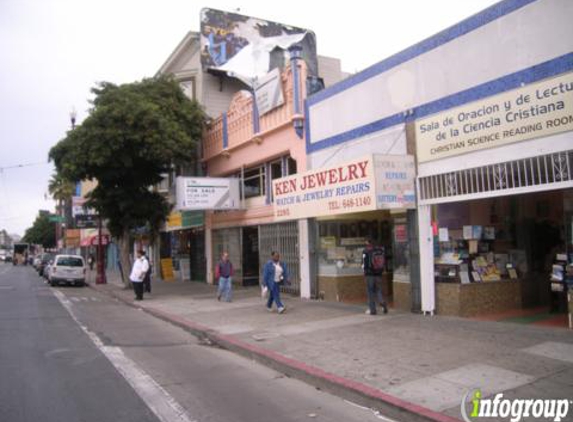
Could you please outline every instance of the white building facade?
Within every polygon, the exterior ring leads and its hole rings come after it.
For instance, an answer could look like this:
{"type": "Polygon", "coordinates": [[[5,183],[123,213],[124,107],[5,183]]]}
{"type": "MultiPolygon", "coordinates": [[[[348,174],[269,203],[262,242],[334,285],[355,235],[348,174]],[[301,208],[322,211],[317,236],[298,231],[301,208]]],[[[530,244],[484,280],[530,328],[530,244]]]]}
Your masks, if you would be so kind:
{"type": "MultiPolygon", "coordinates": [[[[306,103],[308,164],[313,169],[328,166],[368,154],[415,155],[417,166],[417,212],[393,211],[399,221],[389,222],[393,230],[403,223],[407,225],[410,265],[405,277],[393,280],[394,299],[421,312],[463,315],[502,311],[514,306],[545,305],[552,300],[543,261],[555,260],[555,251],[571,253],[571,226],[573,175],[573,82],[573,3],[566,0],[505,0],[309,98],[306,103]],[[535,241],[552,229],[556,240],[535,241]]],[[[394,242],[404,233],[391,235],[394,242]]]]}

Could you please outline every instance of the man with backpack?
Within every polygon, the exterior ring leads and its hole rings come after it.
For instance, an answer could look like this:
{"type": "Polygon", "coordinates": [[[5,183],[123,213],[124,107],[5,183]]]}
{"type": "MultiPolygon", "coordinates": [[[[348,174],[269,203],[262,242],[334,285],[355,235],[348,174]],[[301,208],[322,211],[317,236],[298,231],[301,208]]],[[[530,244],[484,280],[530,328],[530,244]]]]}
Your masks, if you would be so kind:
{"type": "Polygon", "coordinates": [[[385,252],[383,247],[375,246],[369,237],[366,241],[366,246],[363,252],[362,259],[362,265],[367,286],[368,305],[369,307],[365,313],[371,315],[376,315],[377,311],[376,306],[376,300],[378,296],[385,315],[388,312],[387,305],[382,296],[381,287],[381,278],[385,265],[385,252]]]}

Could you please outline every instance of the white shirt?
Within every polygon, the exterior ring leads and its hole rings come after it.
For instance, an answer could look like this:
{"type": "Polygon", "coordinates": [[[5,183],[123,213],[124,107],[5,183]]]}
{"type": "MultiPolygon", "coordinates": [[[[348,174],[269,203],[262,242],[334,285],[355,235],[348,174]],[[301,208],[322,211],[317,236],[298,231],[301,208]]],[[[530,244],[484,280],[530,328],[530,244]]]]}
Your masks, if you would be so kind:
{"type": "Polygon", "coordinates": [[[280,263],[273,263],[273,264],[275,267],[275,274],[274,281],[277,282],[278,282],[282,281],[283,271],[283,269],[280,263]]]}
{"type": "Polygon", "coordinates": [[[130,275],[130,280],[133,282],[142,282],[144,278],[145,274],[149,269],[149,264],[145,258],[142,257],[135,260],[130,275]]]}

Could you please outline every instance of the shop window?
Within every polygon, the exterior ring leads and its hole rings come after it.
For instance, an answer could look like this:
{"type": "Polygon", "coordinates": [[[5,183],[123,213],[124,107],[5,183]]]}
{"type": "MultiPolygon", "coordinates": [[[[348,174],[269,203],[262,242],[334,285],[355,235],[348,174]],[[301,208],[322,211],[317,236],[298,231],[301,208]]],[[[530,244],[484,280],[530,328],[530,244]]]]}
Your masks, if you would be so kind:
{"type": "MultiPolygon", "coordinates": [[[[389,221],[381,220],[344,220],[333,222],[320,222],[318,227],[319,237],[319,275],[326,276],[351,275],[362,275],[362,252],[365,246],[366,237],[373,239],[374,243],[385,248],[387,259],[387,271],[392,271],[392,235],[391,230],[392,226],[389,221]]],[[[407,250],[407,243],[404,248],[407,250]]]]}
{"type": "Polygon", "coordinates": [[[393,271],[395,280],[396,279],[402,278],[408,281],[410,273],[410,250],[409,243],[407,218],[405,217],[397,217],[394,219],[393,230],[393,243],[392,247],[393,255],[393,271]]]}

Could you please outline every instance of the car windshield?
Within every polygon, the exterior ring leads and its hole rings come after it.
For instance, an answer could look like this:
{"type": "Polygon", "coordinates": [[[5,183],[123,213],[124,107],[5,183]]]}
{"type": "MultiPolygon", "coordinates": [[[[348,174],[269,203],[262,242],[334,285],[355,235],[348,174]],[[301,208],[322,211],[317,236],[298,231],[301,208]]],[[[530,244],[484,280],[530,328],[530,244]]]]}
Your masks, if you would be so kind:
{"type": "Polygon", "coordinates": [[[79,267],[83,267],[83,261],[81,258],[69,257],[59,257],[56,265],[59,266],[79,267]]]}

